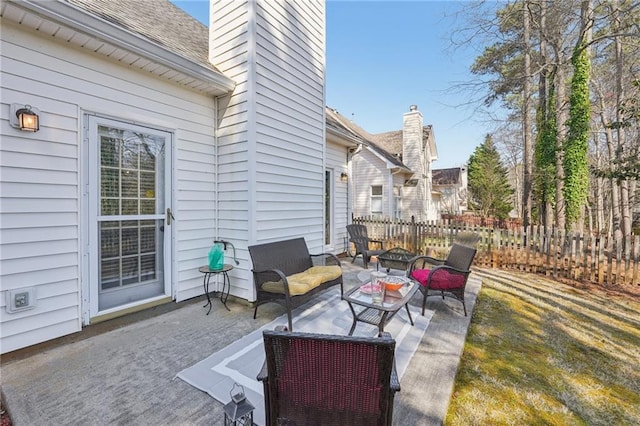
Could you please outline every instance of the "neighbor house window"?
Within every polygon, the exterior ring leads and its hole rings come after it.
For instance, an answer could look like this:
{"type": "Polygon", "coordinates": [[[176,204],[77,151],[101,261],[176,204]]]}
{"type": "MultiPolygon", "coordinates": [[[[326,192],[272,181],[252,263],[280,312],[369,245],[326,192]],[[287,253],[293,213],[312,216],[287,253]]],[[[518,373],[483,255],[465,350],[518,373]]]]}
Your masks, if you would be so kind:
{"type": "Polygon", "coordinates": [[[394,218],[399,219],[402,217],[402,187],[400,186],[394,186],[393,188],[394,204],[394,218]]]}
{"type": "Polygon", "coordinates": [[[380,185],[371,186],[370,214],[373,216],[382,216],[383,212],[383,207],[382,186],[380,185]]]}

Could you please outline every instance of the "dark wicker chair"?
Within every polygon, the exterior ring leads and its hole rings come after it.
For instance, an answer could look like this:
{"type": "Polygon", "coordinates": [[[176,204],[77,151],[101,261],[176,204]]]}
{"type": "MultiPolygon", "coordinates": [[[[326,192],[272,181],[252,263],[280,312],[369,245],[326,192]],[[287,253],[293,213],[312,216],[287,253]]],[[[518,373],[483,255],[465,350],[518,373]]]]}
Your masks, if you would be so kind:
{"type": "Polygon", "coordinates": [[[395,340],[386,332],[381,337],[369,338],[275,331],[267,330],[263,334],[266,357],[264,366],[257,379],[263,382],[265,403],[266,425],[346,426],[351,425],[392,425],[394,395],[400,388],[394,361],[395,340]]]}
{"type": "Polygon", "coordinates": [[[384,243],[380,240],[375,240],[368,238],[368,233],[365,225],[357,224],[346,225],[349,236],[349,241],[355,244],[355,254],[353,255],[352,264],[358,255],[362,256],[364,268],[367,269],[371,257],[376,256],[384,252],[384,243]],[[380,249],[370,249],[370,244],[379,244],[380,249]]]}
{"type": "Polygon", "coordinates": [[[467,316],[464,294],[467,280],[471,271],[470,269],[477,250],[473,247],[460,244],[454,243],[446,259],[438,259],[428,256],[419,256],[413,259],[408,269],[408,275],[420,284],[419,290],[423,293],[422,314],[424,316],[427,296],[440,295],[444,298],[446,296],[452,297],[462,302],[465,316],[467,316]]]}
{"type": "Polygon", "coordinates": [[[478,233],[471,231],[461,231],[456,234],[453,243],[459,244],[467,246],[474,247],[478,243],[480,239],[480,235],[478,233]]]}

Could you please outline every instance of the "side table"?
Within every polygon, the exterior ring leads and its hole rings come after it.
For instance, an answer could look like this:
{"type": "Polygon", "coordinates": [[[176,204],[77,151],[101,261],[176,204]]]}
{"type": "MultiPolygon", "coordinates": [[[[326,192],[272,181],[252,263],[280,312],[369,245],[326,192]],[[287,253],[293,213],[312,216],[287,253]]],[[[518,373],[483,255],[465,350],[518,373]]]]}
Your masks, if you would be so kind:
{"type": "Polygon", "coordinates": [[[400,247],[396,247],[386,251],[382,253],[377,256],[378,260],[377,266],[377,270],[379,267],[386,268],[388,273],[391,269],[396,269],[401,270],[406,272],[406,270],[412,259],[416,255],[412,253],[407,250],[400,247]]]}
{"type": "Polygon", "coordinates": [[[207,299],[207,303],[203,307],[209,306],[209,309],[207,313],[208,316],[212,308],[212,303],[209,294],[209,282],[212,275],[223,274],[223,286],[222,291],[220,294],[220,299],[222,303],[229,312],[230,310],[226,304],[229,295],[230,289],[230,280],[228,274],[229,271],[233,269],[233,266],[229,264],[224,264],[222,269],[218,269],[212,270],[206,265],[199,268],[199,272],[204,273],[203,282],[204,289],[207,299]]]}

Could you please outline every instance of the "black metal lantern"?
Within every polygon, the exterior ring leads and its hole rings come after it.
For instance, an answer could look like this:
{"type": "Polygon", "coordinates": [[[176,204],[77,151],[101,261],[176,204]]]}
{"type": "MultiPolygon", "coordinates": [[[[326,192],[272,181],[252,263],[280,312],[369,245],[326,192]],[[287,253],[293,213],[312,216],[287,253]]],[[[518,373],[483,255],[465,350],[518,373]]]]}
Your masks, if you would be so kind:
{"type": "Polygon", "coordinates": [[[253,411],[255,407],[245,397],[244,388],[235,382],[230,392],[231,401],[223,407],[225,414],[225,420],[224,425],[246,425],[250,426],[253,425],[253,411]]]}
{"type": "Polygon", "coordinates": [[[10,125],[21,130],[31,132],[37,132],[39,129],[39,110],[28,105],[11,104],[10,125]]]}
{"type": "Polygon", "coordinates": [[[39,129],[39,118],[37,114],[31,110],[31,106],[28,105],[23,108],[19,109],[16,113],[19,123],[20,129],[26,131],[37,132],[39,129]]]}

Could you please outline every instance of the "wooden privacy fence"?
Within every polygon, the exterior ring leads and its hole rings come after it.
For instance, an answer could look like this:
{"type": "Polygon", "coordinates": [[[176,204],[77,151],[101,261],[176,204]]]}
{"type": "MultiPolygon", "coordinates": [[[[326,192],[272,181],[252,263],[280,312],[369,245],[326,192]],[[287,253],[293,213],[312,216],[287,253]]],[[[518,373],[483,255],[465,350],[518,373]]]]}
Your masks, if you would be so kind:
{"type": "Polygon", "coordinates": [[[511,269],[542,274],[555,277],[597,283],[605,285],[640,284],[640,236],[632,235],[626,242],[621,238],[610,236],[567,233],[561,230],[532,226],[526,229],[499,229],[442,222],[423,222],[368,218],[354,218],[352,222],[366,225],[371,238],[384,240],[386,248],[399,246],[417,254],[428,254],[438,256],[444,256],[458,233],[462,231],[474,231],[480,236],[480,240],[476,245],[478,252],[474,261],[474,266],[511,269]]]}

